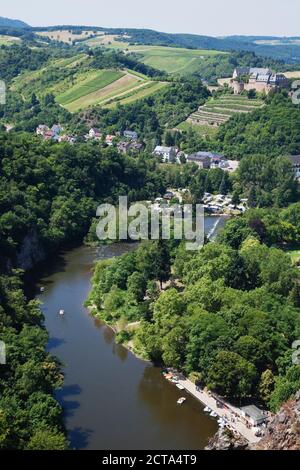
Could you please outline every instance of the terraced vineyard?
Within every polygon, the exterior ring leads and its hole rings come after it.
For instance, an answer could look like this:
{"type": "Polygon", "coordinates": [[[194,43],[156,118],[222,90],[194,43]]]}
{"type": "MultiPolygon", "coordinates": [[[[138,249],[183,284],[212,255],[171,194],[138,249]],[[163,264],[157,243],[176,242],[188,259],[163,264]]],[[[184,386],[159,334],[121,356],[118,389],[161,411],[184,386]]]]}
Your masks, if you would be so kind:
{"type": "Polygon", "coordinates": [[[193,124],[202,125],[218,126],[224,123],[230,119],[230,117],[237,113],[248,113],[260,108],[264,105],[263,101],[256,99],[251,100],[246,97],[247,96],[225,95],[216,99],[214,98],[210,99],[204,106],[200,106],[198,110],[189,117],[187,121],[193,124]]]}
{"type": "Polygon", "coordinates": [[[77,54],[77,55],[52,61],[44,67],[36,71],[30,71],[22,74],[15,79],[11,87],[12,90],[21,94],[24,100],[29,100],[34,92],[39,99],[49,93],[54,95],[57,102],[71,112],[76,112],[87,108],[91,106],[98,105],[108,107],[114,107],[117,103],[128,104],[151,95],[167,85],[167,83],[154,81],[145,75],[131,70],[123,69],[96,69],[91,66],[91,60],[87,54],[77,54]]]}

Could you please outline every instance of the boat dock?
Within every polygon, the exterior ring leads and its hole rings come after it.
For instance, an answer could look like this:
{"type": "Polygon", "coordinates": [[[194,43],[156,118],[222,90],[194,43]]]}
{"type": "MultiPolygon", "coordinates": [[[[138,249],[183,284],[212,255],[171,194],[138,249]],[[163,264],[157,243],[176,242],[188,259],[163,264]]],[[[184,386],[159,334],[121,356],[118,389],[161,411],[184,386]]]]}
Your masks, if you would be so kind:
{"type": "MultiPolygon", "coordinates": [[[[196,398],[203,404],[208,407],[218,415],[218,417],[226,419],[231,428],[237,432],[241,435],[250,443],[257,443],[262,438],[255,436],[255,432],[252,427],[248,427],[242,418],[241,414],[241,410],[227,403],[221,409],[219,405],[218,407],[218,402],[215,397],[207,392],[196,387],[194,383],[188,379],[179,379],[178,383],[184,387],[186,391],[196,398]]],[[[223,399],[221,403],[224,403],[223,399]]]]}

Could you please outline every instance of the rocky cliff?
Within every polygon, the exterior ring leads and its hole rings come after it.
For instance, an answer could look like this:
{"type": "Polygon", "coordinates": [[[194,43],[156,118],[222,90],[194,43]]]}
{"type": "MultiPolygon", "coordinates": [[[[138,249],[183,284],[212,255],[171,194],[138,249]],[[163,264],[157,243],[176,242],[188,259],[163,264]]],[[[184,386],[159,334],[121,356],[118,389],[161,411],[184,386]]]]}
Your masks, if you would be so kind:
{"type": "Polygon", "coordinates": [[[244,438],[240,437],[237,438],[232,432],[226,429],[224,430],[219,430],[211,440],[205,450],[300,450],[300,390],[296,395],[294,400],[291,400],[284,404],[280,410],[270,421],[267,428],[265,436],[261,439],[259,443],[251,446],[247,442],[244,438]]]}
{"type": "Polygon", "coordinates": [[[257,445],[252,448],[255,450],[300,450],[300,391],[297,392],[294,400],[291,400],[282,406],[281,410],[272,418],[268,426],[266,435],[257,445]]]}

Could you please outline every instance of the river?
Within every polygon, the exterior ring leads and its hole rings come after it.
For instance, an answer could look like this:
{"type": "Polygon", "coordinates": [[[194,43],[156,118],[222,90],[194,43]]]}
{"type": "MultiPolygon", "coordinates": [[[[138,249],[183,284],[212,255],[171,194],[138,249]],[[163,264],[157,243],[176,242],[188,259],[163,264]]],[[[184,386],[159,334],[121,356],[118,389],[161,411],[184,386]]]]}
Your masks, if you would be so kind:
{"type": "MultiPolygon", "coordinates": [[[[37,296],[42,302],[42,307],[49,336],[48,350],[62,361],[65,378],[63,388],[55,394],[65,411],[65,423],[72,448],[81,449],[109,450],[119,449],[123,450],[142,449],[156,450],[181,449],[192,450],[204,448],[208,440],[217,431],[217,422],[203,413],[203,407],[199,402],[164,379],[159,368],[138,359],[122,346],[115,343],[112,330],[89,314],[83,305],[90,289],[91,269],[95,260],[120,255],[132,248],[132,245],[116,244],[116,245],[97,248],[83,246],[61,254],[54,260],[43,267],[43,275],[39,280],[39,285],[45,286],[45,291],[37,296]],[[187,396],[187,401],[182,407],[176,403],[180,396],[187,396]],[[57,315],[61,308],[65,309],[65,317],[57,315]]],[[[217,218],[209,218],[206,222],[207,233],[216,222],[217,218]]],[[[218,226],[224,225],[222,220],[218,226]]]]}

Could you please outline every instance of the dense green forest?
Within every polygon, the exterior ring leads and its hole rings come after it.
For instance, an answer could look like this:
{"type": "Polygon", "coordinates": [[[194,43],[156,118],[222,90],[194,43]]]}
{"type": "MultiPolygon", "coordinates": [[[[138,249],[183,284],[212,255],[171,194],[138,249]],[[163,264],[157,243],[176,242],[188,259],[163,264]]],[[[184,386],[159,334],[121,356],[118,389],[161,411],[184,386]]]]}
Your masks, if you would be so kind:
{"type": "Polygon", "coordinates": [[[96,314],[109,323],[123,325],[123,329],[116,338],[123,343],[133,339],[136,352],[159,363],[179,368],[197,378],[200,383],[230,399],[241,400],[252,396],[274,411],[300,387],[300,366],[292,364],[292,344],[300,335],[300,295],[298,270],[292,266],[290,257],[279,248],[285,242],[295,242],[300,240],[299,221],[299,203],[282,210],[255,210],[229,222],[221,233],[217,242],[207,244],[198,252],[187,252],[183,243],[179,246],[174,242],[148,242],[135,251],[115,260],[99,262],[96,267],[93,280],[93,288],[88,301],[96,314]],[[161,293],[158,281],[163,282],[171,278],[173,282],[161,293]],[[130,322],[141,322],[138,331],[130,330],[130,322]]]}
{"type": "Polygon", "coordinates": [[[27,302],[23,292],[23,283],[19,273],[15,272],[8,275],[0,275],[0,339],[6,343],[6,365],[0,365],[0,449],[64,450],[68,447],[63,425],[62,416],[63,411],[52,395],[55,389],[62,385],[63,379],[58,361],[44,351],[49,337],[43,326],[43,318],[37,301],[27,302]]]}
{"type": "Polygon", "coordinates": [[[294,105],[285,92],[275,94],[271,94],[267,99],[265,107],[251,113],[243,115],[236,114],[226,123],[219,129],[217,146],[229,156],[240,159],[245,156],[253,154],[253,149],[257,153],[268,155],[269,157],[287,154],[296,154],[300,153],[300,141],[299,130],[300,110],[299,106],[294,105]]]}
{"type": "Polygon", "coordinates": [[[64,433],[61,408],[52,396],[53,390],[63,384],[58,361],[45,352],[48,335],[42,326],[43,318],[36,301],[27,302],[23,292],[22,274],[12,267],[31,268],[36,263],[64,244],[80,242],[87,232],[98,203],[102,201],[115,202],[120,194],[126,194],[133,200],[150,198],[165,190],[163,180],[156,172],[156,162],[151,159],[123,157],[113,149],[102,150],[92,145],[73,146],[43,143],[37,138],[24,133],[2,134],[0,136],[0,278],[0,339],[6,343],[7,355],[7,365],[0,365],[0,448],[27,449],[63,449],[68,446],[64,433]]]}

